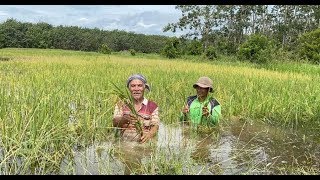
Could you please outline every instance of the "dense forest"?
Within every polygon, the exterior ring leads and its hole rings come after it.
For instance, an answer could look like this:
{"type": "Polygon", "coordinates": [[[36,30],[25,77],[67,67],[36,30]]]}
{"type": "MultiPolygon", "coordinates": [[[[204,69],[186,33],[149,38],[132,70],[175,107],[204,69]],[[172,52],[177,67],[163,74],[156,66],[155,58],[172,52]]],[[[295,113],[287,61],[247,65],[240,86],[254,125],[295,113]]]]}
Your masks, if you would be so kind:
{"type": "Polygon", "coordinates": [[[182,55],[203,55],[209,59],[214,59],[221,55],[237,55],[238,59],[259,63],[264,63],[275,57],[281,57],[277,60],[285,59],[299,61],[308,61],[319,64],[320,60],[320,5],[206,5],[179,5],[175,8],[182,11],[182,15],[178,22],[174,23],[170,23],[162,30],[175,32],[180,29],[186,34],[178,38],[155,35],[136,34],[132,32],[128,32],[116,30],[111,31],[83,28],[75,26],[68,27],[62,25],[55,27],[44,22],[40,22],[35,24],[18,22],[16,19],[8,19],[0,25],[0,48],[12,47],[31,48],[40,48],[63,49],[85,51],[93,51],[107,53],[127,50],[144,53],[160,53],[169,58],[176,58],[182,55]]]}
{"type": "Polygon", "coordinates": [[[8,19],[0,25],[0,47],[3,48],[9,47],[28,48],[39,48],[62,49],[68,50],[91,51],[99,51],[103,44],[107,45],[112,51],[120,51],[134,49],[138,52],[147,53],[155,53],[159,52],[161,47],[163,47],[168,37],[164,36],[152,35],[137,34],[130,32],[116,30],[110,31],[101,30],[96,28],[94,29],[85,28],[74,26],[62,26],[62,25],[55,27],[47,23],[43,22],[36,23],[36,24],[20,22],[14,19],[8,19]]]}

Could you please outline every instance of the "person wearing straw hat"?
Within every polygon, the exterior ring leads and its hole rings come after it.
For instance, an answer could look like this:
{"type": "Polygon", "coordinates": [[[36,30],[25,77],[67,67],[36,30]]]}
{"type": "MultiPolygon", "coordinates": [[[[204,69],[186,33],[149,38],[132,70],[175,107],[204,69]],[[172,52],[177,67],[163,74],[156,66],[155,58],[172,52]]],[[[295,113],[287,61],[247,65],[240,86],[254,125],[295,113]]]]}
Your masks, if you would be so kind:
{"type": "Polygon", "coordinates": [[[157,134],[159,127],[160,120],[158,113],[158,105],[153,101],[149,100],[144,97],[145,90],[150,91],[150,87],[145,76],[141,74],[132,74],[127,80],[126,85],[129,90],[133,100],[132,104],[126,104],[120,101],[116,105],[114,110],[113,123],[114,127],[118,127],[121,131],[120,132],[122,138],[126,140],[134,141],[138,141],[142,143],[146,142],[157,134]],[[142,132],[138,132],[137,128],[137,124],[138,120],[141,125],[142,132]],[[136,115],[131,111],[135,111],[137,113],[136,115]],[[131,105],[131,107],[128,106],[131,105]]]}
{"type": "Polygon", "coordinates": [[[219,102],[214,98],[210,96],[209,97],[209,93],[214,93],[213,82],[209,77],[205,77],[200,77],[197,82],[193,84],[193,88],[197,89],[196,90],[197,95],[191,96],[188,97],[184,107],[183,108],[180,116],[180,120],[183,121],[189,121],[193,124],[197,125],[199,124],[216,125],[221,117],[221,106],[219,102]]]}

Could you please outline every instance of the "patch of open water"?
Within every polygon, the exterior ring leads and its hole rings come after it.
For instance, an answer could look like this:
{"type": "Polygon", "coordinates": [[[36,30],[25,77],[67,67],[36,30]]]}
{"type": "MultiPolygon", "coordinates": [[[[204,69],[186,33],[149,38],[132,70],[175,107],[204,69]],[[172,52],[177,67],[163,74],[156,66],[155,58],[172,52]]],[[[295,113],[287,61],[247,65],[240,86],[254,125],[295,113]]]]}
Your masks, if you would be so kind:
{"type": "Polygon", "coordinates": [[[140,144],[135,142],[125,143],[113,139],[107,142],[93,144],[92,146],[82,149],[78,149],[74,151],[74,159],[64,160],[61,166],[60,174],[129,174],[133,173],[168,174],[272,174],[287,173],[279,170],[286,168],[298,168],[302,166],[319,169],[319,144],[313,139],[300,134],[295,133],[263,124],[251,124],[246,122],[234,121],[227,127],[221,128],[217,128],[204,132],[194,131],[187,126],[182,124],[176,125],[169,125],[161,124],[157,138],[153,143],[140,144]],[[141,171],[142,166],[145,171],[141,171]],[[182,170],[179,166],[183,165],[182,170]],[[136,171],[139,167],[140,171],[136,171]]]}

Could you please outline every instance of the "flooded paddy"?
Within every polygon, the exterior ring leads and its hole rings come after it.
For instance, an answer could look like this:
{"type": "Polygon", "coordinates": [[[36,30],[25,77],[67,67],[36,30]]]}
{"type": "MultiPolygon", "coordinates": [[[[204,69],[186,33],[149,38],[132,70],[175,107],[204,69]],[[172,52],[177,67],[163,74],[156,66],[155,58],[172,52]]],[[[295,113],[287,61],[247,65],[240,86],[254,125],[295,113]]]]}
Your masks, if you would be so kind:
{"type": "Polygon", "coordinates": [[[0,61],[1,86],[0,93],[0,103],[1,107],[0,118],[1,139],[0,146],[0,174],[205,174],[320,174],[319,165],[320,96],[318,66],[303,64],[281,64],[266,68],[257,68],[245,63],[230,65],[233,58],[224,63],[214,63],[165,60],[158,57],[131,58],[114,55],[106,56],[82,52],[58,50],[15,49],[5,48],[0,50],[4,58],[0,61]],[[162,122],[156,142],[144,144],[124,143],[114,139],[111,119],[116,98],[109,94],[113,91],[109,86],[110,82],[125,82],[128,73],[136,72],[138,66],[146,75],[154,87],[152,93],[147,96],[157,101],[162,110],[161,117],[162,122]],[[223,106],[223,119],[217,128],[205,129],[195,132],[186,125],[175,123],[177,116],[180,112],[182,99],[195,92],[190,85],[202,74],[212,77],[217,90],[215,95],[223,106]],[[258,123],[262,120],[288,127],[270,126],[258,123]],[[231,115],[241,116],[246,119],[232,120],[231,115]],[[297,131],[294,127],[303,129],[297,131]]]}
{"type": "Polygon", "coordinates": [[[235,120],[226,127],[221,128],[206,129],[202,131],[195,131],[187,125],[181,124],[169,125],[161,124],[158,136],[155,141],[144,144],[140,144],[133,142],[122,142],[113,138],[106,142],[99,143],[95,143],[88,147],[80,147],[75,149],[72,158],[65,158],[62,163],[59,174],[203,174],[207,175],[224,174],[319,174],[320,164],[319,144],[317,138],[303,134],[293,133],[288,130],[273,127],[263,124],[252,124],[235,120]]]}

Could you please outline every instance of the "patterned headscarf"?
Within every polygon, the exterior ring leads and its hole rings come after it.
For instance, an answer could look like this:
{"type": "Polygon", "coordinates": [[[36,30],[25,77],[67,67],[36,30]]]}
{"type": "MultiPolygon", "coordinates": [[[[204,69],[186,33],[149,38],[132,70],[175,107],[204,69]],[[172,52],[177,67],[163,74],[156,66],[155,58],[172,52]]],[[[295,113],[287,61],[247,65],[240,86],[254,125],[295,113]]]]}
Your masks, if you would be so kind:
{"type": "Polygon", "coordinates": [[[150,87],[148,83],[147,85],[147,81],[145,77],[146,76],[144,76],[141,74],[134,74],[130,76],[127,81],[127,86],[129,89],[129,84],[132,80],[137,79],[141,80],[145,85],[147,90],[148,89],[150,92],[150,87]]]}

